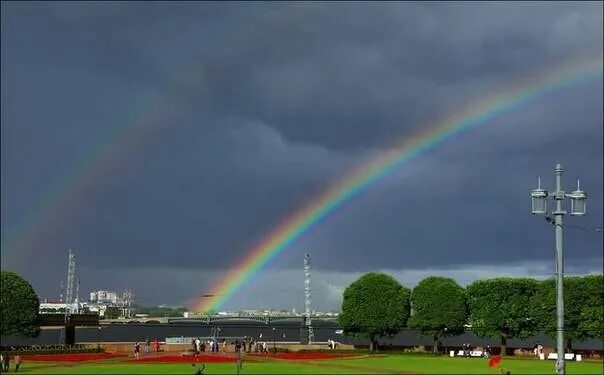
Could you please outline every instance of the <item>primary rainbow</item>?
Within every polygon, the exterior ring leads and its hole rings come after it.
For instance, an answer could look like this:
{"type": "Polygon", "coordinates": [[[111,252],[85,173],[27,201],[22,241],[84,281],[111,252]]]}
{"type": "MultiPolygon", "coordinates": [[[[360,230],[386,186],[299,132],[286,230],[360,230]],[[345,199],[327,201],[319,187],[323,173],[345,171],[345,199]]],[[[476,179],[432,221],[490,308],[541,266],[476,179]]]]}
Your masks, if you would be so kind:
{"type": "Polygon", "coordinates": [[[521,107],[542,96],[580,82],[596,78],[602,75],[602,56],[585,62],[551,70],[547,73],[522,81],[489,99],[473,104],[465,109],[426,126],[427,130],[412,137],[405,137],[387,152],[355,169],[341,180],[331,186],[302,209],[293,213],[254,247],[250,249],[234,267],[193,304],[193,310],[202,312],[220,308],[244,285],[276,257],[311,229],[325,219],[337,209],[378,181],[388,176],[405,164],[457,135],[481,125],[487,124],[491,119],[521,107]]]}

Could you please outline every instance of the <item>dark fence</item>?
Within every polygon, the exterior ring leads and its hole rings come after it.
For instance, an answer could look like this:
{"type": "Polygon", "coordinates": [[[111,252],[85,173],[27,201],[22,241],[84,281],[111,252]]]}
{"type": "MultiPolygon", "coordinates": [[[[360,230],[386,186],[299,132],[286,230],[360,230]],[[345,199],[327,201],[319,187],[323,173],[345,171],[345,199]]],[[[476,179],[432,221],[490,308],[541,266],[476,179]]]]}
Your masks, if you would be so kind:
{"type": "Polygon", "coordinates": [[[97,326],[99,323],[99,318],[98,314],[72,314],[68,316],[68,320],[66,323],[64,314],[39,314],[39,322],[41,327],[50,326],[62,326],[66,324],[70,325],[79,326],[97,326]]]}
{"type": "MultiPolygon", "coordinates": [[[[202,323],[198,322],[171,324],[114,324],[95,326],[80,326],[75,328],[75,343],[120,342],[131,342],[158,339],[163,342],[167,337],[210,337],[215,335],[221,338],[245,337],[270,342],[302,342],[305,334],[301,322],[277,321],[265,324],[254,321],[243,321],[230,320],[225,322],[202,323]]],[[[370,345],[367,339],[344,336],[336,322],[324,321],[313,322],[314,341],[327,344],[327,340],[331,339],[341,343],[364,347],[370,345]]],[[[417,330],[405,329],[394,337],[388,338],[381,338],[379,342],[382,349],[395,349],[420,347],[432,348],[432,337],[421,335],[417,330]]],[[[461,348],[463,344],[470,344],[475,347],[489,345],[493,348],[499,347],[500,343],[498,339],[482,338],[475,335],[469,330],[460,335],[442,338],[439,342],[443,352],[449,349],[461,348]]],[[[2,336],[2,345],[44,345],[59,344],[62,336],[60,328],[44,328],[38,338],[26,338],[2,336]]],[[[537,341],[547,347],[555,347],[555,340],[542,333],[526,339],[509,339],[507,345],[510,349],[519,348],[531,349],[537,341]]],[[[604,351],[602,340],[592,339],[581,342],[573,342],[573,349],[580,350],[604,351]]]]}

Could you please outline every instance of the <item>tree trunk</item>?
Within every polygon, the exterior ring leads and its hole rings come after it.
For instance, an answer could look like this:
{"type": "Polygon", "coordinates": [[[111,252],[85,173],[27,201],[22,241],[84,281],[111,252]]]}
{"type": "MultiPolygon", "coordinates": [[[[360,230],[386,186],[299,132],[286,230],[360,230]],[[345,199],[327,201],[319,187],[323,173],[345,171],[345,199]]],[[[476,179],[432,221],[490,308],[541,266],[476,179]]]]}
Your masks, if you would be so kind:
{"type": "Polygon", "coordinates": [[[439,338],[437,334],[433,335],[433,353],[436,354],[438,353],[439,338]]]}
{"type": "Polygon", "coordinates": [[[566,341],[566,352],[572,352],[572,338],[567,338],[566,341]]]}
{"type": "Polygon", "coordinates": [[[507,339],[505,335],[503,333],[501,336],[501,340],[500,355],[504,356],[505,354],[506,356],[507,343],[507,339]]]}
{"type": "Polygon", "coordinates": [[[373,352],[377,351],[377,341],[374,336],[371,336],[369,337],[370,341],[370,351],[373,352]]]}

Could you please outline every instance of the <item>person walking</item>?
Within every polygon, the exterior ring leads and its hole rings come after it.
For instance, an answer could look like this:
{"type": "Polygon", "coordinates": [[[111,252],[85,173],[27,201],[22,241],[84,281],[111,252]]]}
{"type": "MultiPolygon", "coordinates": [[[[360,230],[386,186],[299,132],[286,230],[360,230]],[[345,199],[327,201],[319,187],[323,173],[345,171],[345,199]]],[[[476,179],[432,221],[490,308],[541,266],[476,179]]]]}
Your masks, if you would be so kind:
{"type": "Polygon", "coordinates": [[[140,355],[140,343],[138,342],[135,343],[134,351],[134,355],[135,359],[139,359],[140,355]]]}
{"type": "Polygon", "coordinates": [[[8,352],[5,352],[3,356],[2,367],[4,372],[8,373],[9,372],[10,364],[10,356],[8,352]]]}
{"type": "Polygon", "coordinates": [[[15,372],[18,372],[21,364],[21,358],[19,354],[16,354],[14,360],[15,358],[15,372]]]}

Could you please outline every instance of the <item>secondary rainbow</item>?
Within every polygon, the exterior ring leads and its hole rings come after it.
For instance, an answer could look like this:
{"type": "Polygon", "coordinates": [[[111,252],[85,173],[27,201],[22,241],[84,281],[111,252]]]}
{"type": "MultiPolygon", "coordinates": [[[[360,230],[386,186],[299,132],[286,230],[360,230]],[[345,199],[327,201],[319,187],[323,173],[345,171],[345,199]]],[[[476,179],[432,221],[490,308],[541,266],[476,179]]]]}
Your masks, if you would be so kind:
{"type": "Polygon", "coordinates": [[[425,127],[427,130],[412,137],[403,138],[386,152],[355,169],[346,176],[328,188],[302,209],[292,214],[245,254],[239,262],[201,297],[193,303],[193,310],[203,312],[223,307],[227,301],[275,258],[343,205],[368,188],[391,174],[405,164],[450,139],[467,131],[488,123],[492,119],[526,105],[536,99],[569,86],[602,76],[602,56],[582,63],[577,63],[551,70],[546,73],[523,80],[492,97],[470,105],[464,109],[425,127]]]}
{"type": "MultiPolygon", "coordinates": [[[[234,58],[228,55],[218,56],[202,64],[196,63],[174,71],[166,77],[166,86],[153,90],[136,93],[131,102],[121,108],[111,108],[114,114],[122,110],[122,115],[115,126],[104,128],[84,139],[81,145],[82,152],[77,162],[62,175],[56,176],[43,187],[44,191],[39,200],[21,210],[18,217],[11,217],[10,226],[3,227],[0,237],[0,255],[4,267],[13,268],[23,267],[34,258],[42,255],[48,257],[51,250],[60,251],[59,256],[64,256],[67,248],[72,248],[79,252],[77,242],[66,244],[51,243],[54,234],[73,230],[73,222],[83,211],[87,203],[94,201],[101,187],[106,184],[116,170],[129,162],[143,150],[160,130],[174,126],[174,120],[170,117],[170,113],[180,113],[181,106],[189,101],[187,96],[205,86],[209,67],[221,65],[224,60],[234,58]]],[[[243,33],[237,28],[230,29],[225,36],[232,44],[233,53],[238,54],[246,48],[266,39],[273,32],[275,27],[292,24],[308,16],[312,8],[300,7],[289,7],[278,17],[270,19],[263,27],[256,27],[252,31],[243,33]]],[[[94,251],[99,249],[87,249],[94,251]]]]}

